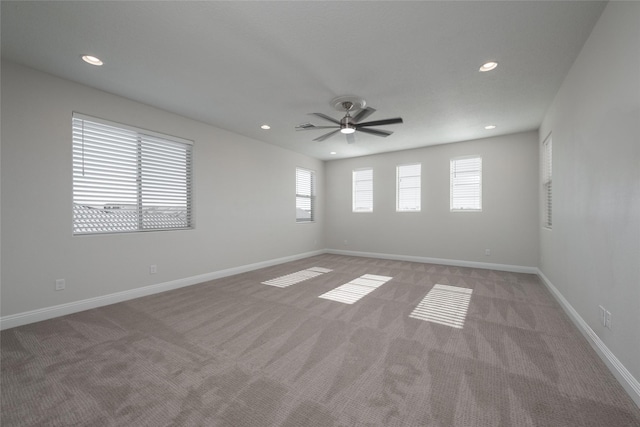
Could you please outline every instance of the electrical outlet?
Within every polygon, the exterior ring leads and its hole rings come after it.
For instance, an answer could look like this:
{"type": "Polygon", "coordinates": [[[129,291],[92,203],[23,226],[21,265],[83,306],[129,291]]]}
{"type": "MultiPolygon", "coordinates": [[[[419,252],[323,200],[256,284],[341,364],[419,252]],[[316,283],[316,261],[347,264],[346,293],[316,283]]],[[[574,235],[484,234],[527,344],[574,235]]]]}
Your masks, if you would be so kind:
{"type": "Polygon", "coordinates": [[[150,265],[149,270],[149,274],[156,274],[157,272],[157,265],[150,265]]]}
{"type": "Polygon", "coordinates": [[[611,319],[612,317],[610,312],[608,311],[606,311],[605,318],[605,322],[604,326],[609,329],[611,329],[611,319]]]}
{"type": "Polygon", "coordinates": [[[603,325],[601,326],[606,326],[606,311],[604,307],[600,305],[599,308],[599,313],[600,323],[603,325]]]}
{"type": "Polygon", "coordinates": [[[348,245],[348,240],[344,240],[344,244],[345,246],[348,245]]]}
{"type": "Polygon", "coordinates": [[[64,290],[66,287],[66,283],[65,279],[56,279],[55,282],[55,290],[57,291],[64,290]]]}
{"type": "Polygon", "coordinates": [[[485,248],[485,256],[490,256],[491,254],[491,250],[487,248],[486,250],[485,248]]]}

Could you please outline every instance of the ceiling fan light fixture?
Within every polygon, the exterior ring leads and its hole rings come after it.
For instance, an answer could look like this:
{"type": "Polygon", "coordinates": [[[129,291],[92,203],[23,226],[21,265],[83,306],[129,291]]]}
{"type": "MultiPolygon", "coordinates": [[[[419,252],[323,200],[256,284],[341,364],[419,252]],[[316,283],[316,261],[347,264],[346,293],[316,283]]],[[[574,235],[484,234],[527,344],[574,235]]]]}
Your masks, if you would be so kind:
{"type": "Polygon", "coordinates": [[[340,131],[341,133],[346,134],[351,134],[355,132],[356,130],[355,128],[350,126],[351,125],[347,125],[347,127],[341,128],[340,131]]]}

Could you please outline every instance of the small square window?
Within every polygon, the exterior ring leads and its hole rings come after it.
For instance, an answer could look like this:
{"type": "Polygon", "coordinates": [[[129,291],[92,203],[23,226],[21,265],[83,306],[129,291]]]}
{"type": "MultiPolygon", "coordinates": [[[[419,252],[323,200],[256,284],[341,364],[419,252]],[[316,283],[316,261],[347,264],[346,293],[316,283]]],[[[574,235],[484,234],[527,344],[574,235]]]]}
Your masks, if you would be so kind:
{"type": "Polygon", "coordinates": [[[396,211],[401,212],[419,212],[421,209],[421,164],[410,164],[397,166],[396,195],[396,211]]]}
{"type": "Polygon", "coordinates": [[[450,211],[482,211],[482,161],[481,157],[465,157],[463,158],[451,159],[450,164],[450,211]]]}
{"type": "Polygon", "coordinates": [[[373,212],[373,169],[368,168],[366,169],[353,170],[353,212],[373,212]]]}

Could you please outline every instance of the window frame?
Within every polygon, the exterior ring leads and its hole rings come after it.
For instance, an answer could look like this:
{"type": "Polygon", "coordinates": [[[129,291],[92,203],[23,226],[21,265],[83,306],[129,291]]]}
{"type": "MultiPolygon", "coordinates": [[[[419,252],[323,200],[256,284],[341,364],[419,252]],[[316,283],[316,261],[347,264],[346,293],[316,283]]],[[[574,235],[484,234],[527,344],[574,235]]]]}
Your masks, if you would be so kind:
{"type": "Polygon", "coordinates": [[[402,164],[396,166],[396,212],[421,212],[421,193],[422,189],[421,184],[422,179],[421,168],[421,162],[416,163],[402,164]],[[415,208],[403,208],[400,206],[409,204],[407,200],[402,201],[402,190],[409,188],[417,189],[417,198],[414,200],[418,203],[414,203],[415,208]],[[402,187],[402,178],[415,178],[417,177],[417,186],[409,187],[402,187]],[[402,168],[417,167],[417,175],[401,175],[402,168]]]}
{"type": "Polygon", "coordinates": [[[296,167],[296,223],[312,223],[316,221],[316,174],[314,170],[301,167],[296,167]],[[299,215],[299,199],[309,200],[309,218],[304,218],[299,215]],[[301,184],[299,179],[300,175],[308,172],[309,180],[308,186],[309,190],[308,193],[300,191],[303,188],[298,184],[301,184]]]}
{"type": "MultiPolygon", "coordinates": [[[[467,156],[462,156],[450,158],[450,212],[482,212],[483,208],[482,197],[482,156],[478,155],[469,155],[467,156]],[[472,197],[477,198],[477,207],[457,207],[456,199],[460,199],[461,195],[456,196],[456,188],[466,184],[458,182],[456,183],[453,181],[457,178],[453,175],[457,172],[453,167],[459,162],[474,159],[478,159],[479,162],[477,172],[477,176],[478,180],[477,185],[478,187],[477,194],[472,197]]],[[[472,182],[469,186],[476,184],[472,182]]]]}
{"type": "Polygon", "coordinates": [[[542,226],[547,229],[552,229],[553,221],[553,210],[552,206],[553,194],[552,178],[553,158],[552,154],[553,150],[552,141],[552,136],[551,134],[543,141],[542,148],[542,172],[541,176],[542,186],[542,226]]]}
{"type": "Polygon", "coordinates": [[[372,213],[374,205],[373,196],[374,198],[374,171],[372,167],[368,167],[364,168],[360,168],[352,170],[352,213],[372,213]],[[366,200],[362,200],[362,196],[370,192],[370,201],[364,209],[360,209],[357,207],[361,204],[365,204],[366,200]],[[371,181],[370,189],[359,189],[359,184],[367,181],[371,181]],[[358,175],[370,171],[371,176],[370,179],[358,179],[358,175]]]}
{"type": "Polygon", "coordinates": [[[95,117],[73,111],[72,116],[72,230],[74,236],[104,234],[121,234],[195,229],[193,202],[193,141],[95,117]]]}

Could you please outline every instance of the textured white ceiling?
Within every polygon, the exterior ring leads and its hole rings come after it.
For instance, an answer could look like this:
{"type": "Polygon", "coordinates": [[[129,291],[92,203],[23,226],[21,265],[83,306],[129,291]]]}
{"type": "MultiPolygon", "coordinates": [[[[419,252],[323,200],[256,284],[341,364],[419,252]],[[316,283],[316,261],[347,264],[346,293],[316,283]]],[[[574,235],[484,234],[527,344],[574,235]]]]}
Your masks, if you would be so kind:
{"type": "Polygon", "coordinates": [[[327,160],[493,136],[539,128],[544,113],[604,7],[603,1],[464,1],[419,2],[384,1],[134,2],[1,2],[1,44],[3,58],[314,157],[327,160]],[[306,113],[319,112],[338,118],[342,115],[329,104],[333,97],[352,94],[363,97],[376,111],[367,121],[402,116],[404,124],[379,127],[395,133],[385,139],[356,132],[357,143],[347,144],[343,134],[321,142],[313,142],[324,130],[294,131],[297,123],[329,124],[306,113]],[[106,64],[98,69],[82,63],[79,55],[87,53],[100,57],[106,64]],[[501,63],[494,72],[478,73],[479,66],[490,59],[501,63]],[[264,122],[272,126],[268,132],[259,128],[264,122]],[[484,130],[486,124],[498,125],[493,131],[484,130]]]}

